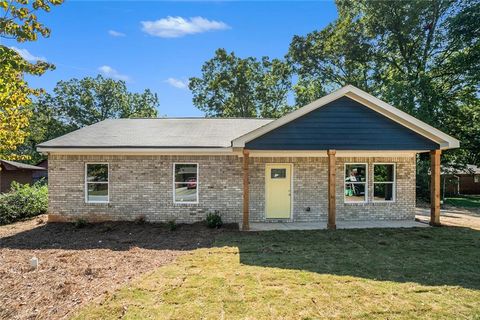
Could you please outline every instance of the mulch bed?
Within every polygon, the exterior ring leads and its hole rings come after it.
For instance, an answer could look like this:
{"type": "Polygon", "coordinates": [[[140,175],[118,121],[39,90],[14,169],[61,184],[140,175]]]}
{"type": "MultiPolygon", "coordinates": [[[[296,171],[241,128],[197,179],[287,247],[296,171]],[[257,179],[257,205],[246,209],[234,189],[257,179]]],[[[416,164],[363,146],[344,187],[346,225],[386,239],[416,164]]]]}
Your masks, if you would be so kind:
{"type": "Polygon", "coordinates": [[[163,265],[171,262],[178,256],[196,248],[211,246],[216,235],[229,229],[211,230],[200,224],[182,225],[175,231],[170,231],[167,226],[159,224],[139,224],[124,222],[112,222],[90,225],[77,229],[73,224],[45,223],[46,217],[40,216],[35,219],[0,227],[0,319],[58,319],[65,318],[79,307],[95,299],[100,299],[132,279],[163,265]],[[34,270],[30,265],[30,260],[33,256],[39,258],[39,267],[34,270]]]}

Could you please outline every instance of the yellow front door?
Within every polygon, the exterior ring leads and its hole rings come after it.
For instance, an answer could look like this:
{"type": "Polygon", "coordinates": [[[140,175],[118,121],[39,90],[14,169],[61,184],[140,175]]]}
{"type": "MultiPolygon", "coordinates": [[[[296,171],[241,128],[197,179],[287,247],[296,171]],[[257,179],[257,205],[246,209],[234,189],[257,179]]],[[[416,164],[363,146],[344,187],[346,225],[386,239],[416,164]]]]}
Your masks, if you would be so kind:
{"type": "Polygon", "coordinates": [[[266,203],[265,207],[266,218],[290,218],[291,212],[291,164],[267,164],[265,172],[265,183],[266,193],[265,191],[266,203]]]}

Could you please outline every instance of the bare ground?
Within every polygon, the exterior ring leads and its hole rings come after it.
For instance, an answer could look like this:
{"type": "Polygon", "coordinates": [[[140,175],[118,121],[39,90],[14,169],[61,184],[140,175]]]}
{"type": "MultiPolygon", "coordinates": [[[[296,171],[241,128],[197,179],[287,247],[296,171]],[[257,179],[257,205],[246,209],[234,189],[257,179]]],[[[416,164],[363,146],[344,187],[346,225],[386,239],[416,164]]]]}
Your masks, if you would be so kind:
{"type": "Polygon", "coordinates": [[[99,299],[132,279],[163,265],[171,262],[178,256],[196,248],[211,246],[216,234],[225,231],[208,229],[202,225],[181,225],[177,231],[170,231],[165,225],[125,223],[126,222],[96,224],[81,228],[75,228],[73,224],[45,224],[46,216],[40,216],[35,219],[0,227],[0,319],[59,319],[66,318],[77,308],[95,299],[99,299]],[[32,257],[39,258],[39,267],[33,271],[29,263],[32,257]]]}
{"type": "MultiPolygon", "coordinates": [[[[440,217],[440,221],[442,225],[446,226],[465,227],[477,230],[480,230],[480,212],[476,209],[470,208],[468,209],[449,206],[441,209],[440,217]]],[[[430,218],[430,209],[426,208],[416,208],[416,219],[421,222],[428,223],[430,218]]]]}
{"type": "MultiPolygon", "coordinates": [[[[201,225],[182,225],[177,231],[169,231],[165,225],[125,223],[125,222],[97,224],[78,229],[72,224],[45,224],[46,217],[40,216],[35,219],[0,227],[0,319],[65,319],[75,310],[93,300],[100,301],[111,292],[133,279],[171,262],[177,257],[194,249],[211,246],[216,235],[229,230],[210,230],[201,225]],[[37,257],[40,261],[39,269],[33,270],[30,266],[31,257],[37,257]]],[[[457,209],[442,210],[441,221],[444,225],[467,227],[480,230],[480,213],[457,209]]],[[[429,209],[418,208],[417,219],[428,221],[429,209]]]]}

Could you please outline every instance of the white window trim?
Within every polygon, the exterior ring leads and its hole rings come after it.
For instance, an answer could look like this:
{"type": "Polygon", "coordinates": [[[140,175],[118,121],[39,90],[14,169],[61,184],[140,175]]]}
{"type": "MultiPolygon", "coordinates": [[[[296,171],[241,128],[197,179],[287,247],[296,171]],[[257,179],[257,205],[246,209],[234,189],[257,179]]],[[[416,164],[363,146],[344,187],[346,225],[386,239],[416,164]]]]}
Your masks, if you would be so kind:
{"type": "Polygon", "coordinates": [[[344,167],[342,175],[343,185],[344,204],[363,204],[368,203],[368,181],[369,176],[368,167],[368,163],[355,162],[349,163],[344,163],[344,167]],[[345,180],[346,165],[365,165],[365,182],[353,182],[353,184],[365,184],[365,200],[363,201],[347,201],[345,193],[345,186],[347,182],[345,180]]]}
{"type": "Polygon", "coordinates": [[[85,199],[85,203],[92,203],[105,204],[110,202],[110,176],[109,163],[101,162],[86,162],[84,168],[84,177],[85,183],[84,187],[85,199]],[[88,165],[107,165],[107,182],[88,182],[87,169],[88,165]],[[105,201],[89,201],[88,198],[88,185],[89,183],[94,184],[107,184],[107,200],[105,201]]]}
{"type": "Polygon", "coordinates": [[[396,163],[374,163],[373,165],[372,178],[372,189],[373,187],[372,194],[372,202],[375,203],[392,203],[396,202],[396,163]],[[375,168],[375,165],[393,165],[393,171],[394,169],[393,176],[393,182],[375,182],[375,176],[374,172],[375,168]],[[375,200],[374,189],[376,183],[379,184],[391,184],[393,185],[392,192],[392,196],[393,194],[392,200],[375,200]]]}
{"type": "Polygon", "coordinates": [[[199,170],[199,163],[191,162],[174,162],[173,165],[173,171],[172,176],[173,184],[172,182],[173,192],[173,200],[174,204],[180,204],[178,205],[187,204],[198,204],[199,202],[199,191],[200,187],[199,170]],[[176,201],[175,192],[176,181],[175,180],[175,169],[176,165],[185,165],[183,164],[192,165],[196,165],[196,187],[196,201],[176,201]]]}

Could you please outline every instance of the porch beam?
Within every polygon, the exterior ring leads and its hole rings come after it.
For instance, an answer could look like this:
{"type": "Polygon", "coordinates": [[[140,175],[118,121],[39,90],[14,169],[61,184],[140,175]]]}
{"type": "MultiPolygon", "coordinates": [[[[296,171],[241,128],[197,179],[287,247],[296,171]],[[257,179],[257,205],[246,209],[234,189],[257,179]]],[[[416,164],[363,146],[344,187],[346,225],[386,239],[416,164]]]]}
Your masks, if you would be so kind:
{"type": "Polygon", "coordinates": [[[327,228],[332,230],[336,229],[336,195],[335,191],[336,187],[336,150],[327,150],[328,156],[328,221],[327,228]]]}
{"type": "Polygon", "coordinates": [[[245,149],[243,149],[243,217],[242,230],[246,231],[249,230],[249,150],[245,149]]]}
{"type": "Polygon", "coordinates": [[[440,226],[440,170],[441,170],[440,166],[441,150],[438,149],[430,151],[431,169],[431,182],[430,186],[431,196],[431,206],[430,221],[430,225],[435,226],[440,226]]]}

